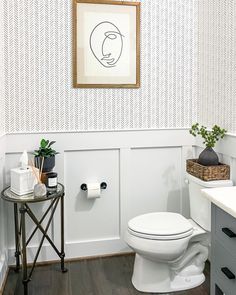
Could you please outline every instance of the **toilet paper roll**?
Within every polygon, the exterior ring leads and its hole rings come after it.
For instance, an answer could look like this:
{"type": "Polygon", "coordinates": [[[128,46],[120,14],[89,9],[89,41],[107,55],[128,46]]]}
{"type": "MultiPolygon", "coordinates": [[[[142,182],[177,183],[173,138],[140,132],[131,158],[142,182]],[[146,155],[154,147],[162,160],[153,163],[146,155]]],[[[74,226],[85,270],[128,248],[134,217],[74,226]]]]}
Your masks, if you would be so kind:
{"type": "Polygon", "coordinates": [[[87,184],[87,198],[90,199],[100,198],[101,194],[101,192],[100,183],[91,183],[87,184]]]}

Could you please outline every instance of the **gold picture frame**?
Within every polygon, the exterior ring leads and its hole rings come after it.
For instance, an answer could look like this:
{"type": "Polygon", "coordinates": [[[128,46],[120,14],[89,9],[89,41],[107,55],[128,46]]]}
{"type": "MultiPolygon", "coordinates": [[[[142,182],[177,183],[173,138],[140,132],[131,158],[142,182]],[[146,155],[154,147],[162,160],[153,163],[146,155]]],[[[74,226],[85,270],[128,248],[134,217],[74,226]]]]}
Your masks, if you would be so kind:
{"type": "Polygon", "coordinates": [[[107,0],[73,0],[73,88],[140,88],[140,2],[117,1],[107,0]]]}

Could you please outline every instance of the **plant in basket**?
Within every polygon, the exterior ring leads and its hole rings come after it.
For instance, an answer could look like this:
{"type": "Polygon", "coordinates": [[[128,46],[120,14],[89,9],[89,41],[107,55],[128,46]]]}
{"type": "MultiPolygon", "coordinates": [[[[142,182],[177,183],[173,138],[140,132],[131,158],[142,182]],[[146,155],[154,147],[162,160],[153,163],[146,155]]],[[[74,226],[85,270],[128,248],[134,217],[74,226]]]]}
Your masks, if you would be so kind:
{"type": "Polygon", "coordinates": [[[205,166],[212,166],[219,165],[219,160],[218,156],[214,150],[213,149],[213,148],[218,140],[225,138],[224,137],[227,131],[224,129],[216,125],[213,126],[211,130],[208,130],[205,126],[201,126],[197,123],[193,125],[192,126],[189,132],[195,137],[199,135],[204,139],[203,144],[205,144],[206,148],[200,154],[198,159],[198,163],[205,166]]]}

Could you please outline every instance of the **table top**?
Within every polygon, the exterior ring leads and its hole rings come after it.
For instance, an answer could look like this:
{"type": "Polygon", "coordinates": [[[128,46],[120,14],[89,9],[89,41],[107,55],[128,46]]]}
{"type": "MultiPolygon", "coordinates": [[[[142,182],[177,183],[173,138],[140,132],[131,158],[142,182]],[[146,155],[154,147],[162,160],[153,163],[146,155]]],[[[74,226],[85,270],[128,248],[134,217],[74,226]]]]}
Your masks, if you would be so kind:
{"type": "Polygon", "coordinates": [[[33,193],[32,193],[25,195],[20,196],[14,193],[10,190],[10,187],[8,187],[1,192],[1,198],[5,200],[6,201],[16,203],[33,203],[45,201],[61,197],[64,193],[64,187],[62,184],[58,183],[57,188],[57,190],[53,192],[48,192],[47,195],[40,197],[35,197],[33,193]]]}

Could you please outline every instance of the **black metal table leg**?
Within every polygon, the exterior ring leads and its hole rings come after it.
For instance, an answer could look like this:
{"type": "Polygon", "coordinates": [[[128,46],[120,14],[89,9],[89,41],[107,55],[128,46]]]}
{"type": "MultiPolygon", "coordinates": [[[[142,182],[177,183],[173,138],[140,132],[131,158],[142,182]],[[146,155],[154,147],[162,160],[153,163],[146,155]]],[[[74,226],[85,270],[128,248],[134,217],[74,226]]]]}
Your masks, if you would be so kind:
{"type": "MultiPolygon", "coordinates": [[[[46,238],[48,230],[54,215],[56,209],[59,202],[59,199],[57,199],[56,203],[53,208],[51,214],[49,218],[41,240],[37,251],[35,256],[31,270],[29,274],[29,281],[31,278],[33,273],[38,257],[39,254],[43,244],[45,238],[46,238]]],[[[30,209],[28,208],[27,210],[27,205],[24,206],[26,206],[26,210],[29,215],[30,211],[32,213],[30,209]]],[[[37,223],[38,225],[38,220],[37,223]]]]}
{"type": "Polygon", "coordinates": [[[27,268],[27,262],[26,245],[26,235],[25,218],[26,210],[24,204],[21,204],[20,212],[21,214],[22,234],[21,232],[22,244],[22,263],[23,277],[22,282],[24,286],[24,295],[28,295],[28,283],[27,268]]]}
{"type": "Polygon", "coordinates": [[[61,197],[61,252],[60,256],[61,260],[61,270],[62,272],[66,272],[69,271],[65,268],[64,263],[65,254],[64,249],[64,192],[63,195],[61,197]]]}
{"type": "Polygon", "coordinates": [[[15,252],[16,262],[16,266],[15,271],[18,272],[19,272],[20,266],[20,259],[19,242],[19,230],[18,213],[18,208],[17,203],[14,203],[14,216],[15,232],[15,252]]]}

